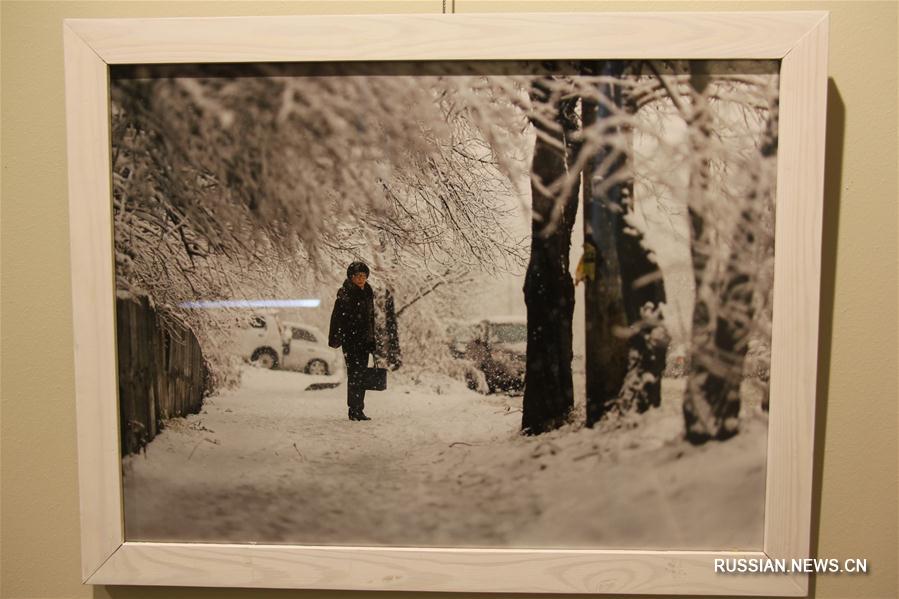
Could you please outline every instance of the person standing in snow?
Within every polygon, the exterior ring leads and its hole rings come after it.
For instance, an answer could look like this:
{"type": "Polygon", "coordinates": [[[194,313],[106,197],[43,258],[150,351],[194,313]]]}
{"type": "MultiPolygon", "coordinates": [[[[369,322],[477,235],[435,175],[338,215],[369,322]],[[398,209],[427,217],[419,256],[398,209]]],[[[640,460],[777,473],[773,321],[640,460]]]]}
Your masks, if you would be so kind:
{"type": "Polygon", "coordinates": [[[367,282],[370,271],[368,266],[363,262],[355,261],[347,269],[347,278],[338,290],[330,321],[329,346],[335,348],[341,347],[344,355],[347,372],[347,399],[349,419],[354,421],[371,420],[363,413],[365,390],[364,374],[368,364],[369,354],[375,350],[374,294],[367,282]]]}

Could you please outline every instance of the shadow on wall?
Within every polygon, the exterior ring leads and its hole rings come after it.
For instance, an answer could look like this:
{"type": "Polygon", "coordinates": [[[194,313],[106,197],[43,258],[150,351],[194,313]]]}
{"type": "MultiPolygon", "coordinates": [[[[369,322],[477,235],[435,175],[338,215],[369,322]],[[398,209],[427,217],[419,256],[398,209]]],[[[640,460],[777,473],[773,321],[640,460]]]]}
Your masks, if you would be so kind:
{"type": "MultiPolygon", "coordinates": [[[[810,550],[812,555],[818,555],[823,470],[829,388],[829,375],[831,364],[836,265],[841,198],[846,113],[845,105],[835,82],[831,77],[828,82],[826,125],[824,199],[823,214],[820,300],[816,412],[814,447],[810,550]]],[[[809,579],[809,597],[814,597],[817,578],[812,575],[809,579]]]]}

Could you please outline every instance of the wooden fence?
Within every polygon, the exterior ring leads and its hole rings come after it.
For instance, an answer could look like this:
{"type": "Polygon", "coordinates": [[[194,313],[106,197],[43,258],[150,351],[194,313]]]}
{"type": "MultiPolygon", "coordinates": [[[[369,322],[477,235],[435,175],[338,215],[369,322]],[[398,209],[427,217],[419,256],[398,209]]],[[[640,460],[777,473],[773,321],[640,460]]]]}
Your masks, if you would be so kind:
{"type": "Polygon", "coordinates": [[[116,305],[118,364],[118,381],[122,455],[138,452],[159,433],[165,419],[199,412],[207,386],[208,375],[203,356],[196,338],[191,331],[175,326],[164,329],[157,314],[146,298],[134,299],[119,298],[116,305]]]}

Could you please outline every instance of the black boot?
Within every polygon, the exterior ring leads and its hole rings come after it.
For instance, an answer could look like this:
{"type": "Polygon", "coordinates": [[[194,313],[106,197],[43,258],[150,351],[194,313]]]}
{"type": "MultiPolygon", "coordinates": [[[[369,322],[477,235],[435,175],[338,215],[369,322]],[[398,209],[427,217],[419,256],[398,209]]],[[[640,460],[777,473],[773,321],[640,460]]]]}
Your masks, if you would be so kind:
{"type": "Polygon", "coordinates": [[[365,421],[371,420],[371,418],[365,415],[362,408],[357,408],[356,413],[356,420],[365,421]]]}
{"type": "Polygon", "coordinates": [[[357,409],[352,407],[350,407],[348,411],[348,416],[349,420],[353,421],[360,420],[357,416],[357,409]]]}

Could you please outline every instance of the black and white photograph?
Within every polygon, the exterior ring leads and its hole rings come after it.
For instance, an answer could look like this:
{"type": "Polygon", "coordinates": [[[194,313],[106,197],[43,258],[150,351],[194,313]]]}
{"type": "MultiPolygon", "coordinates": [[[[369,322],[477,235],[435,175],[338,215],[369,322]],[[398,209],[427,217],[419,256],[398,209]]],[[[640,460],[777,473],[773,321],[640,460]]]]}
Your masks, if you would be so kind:
{"type": "Polygon", "coordinates": [[[125,540],[132,541],[356,546],[688,550],[762,550],[764,536],[777,165],[779,60],[557,60],[553,61],[280,63],[110,66],[111,145],[119,405],[125,540]]]}

